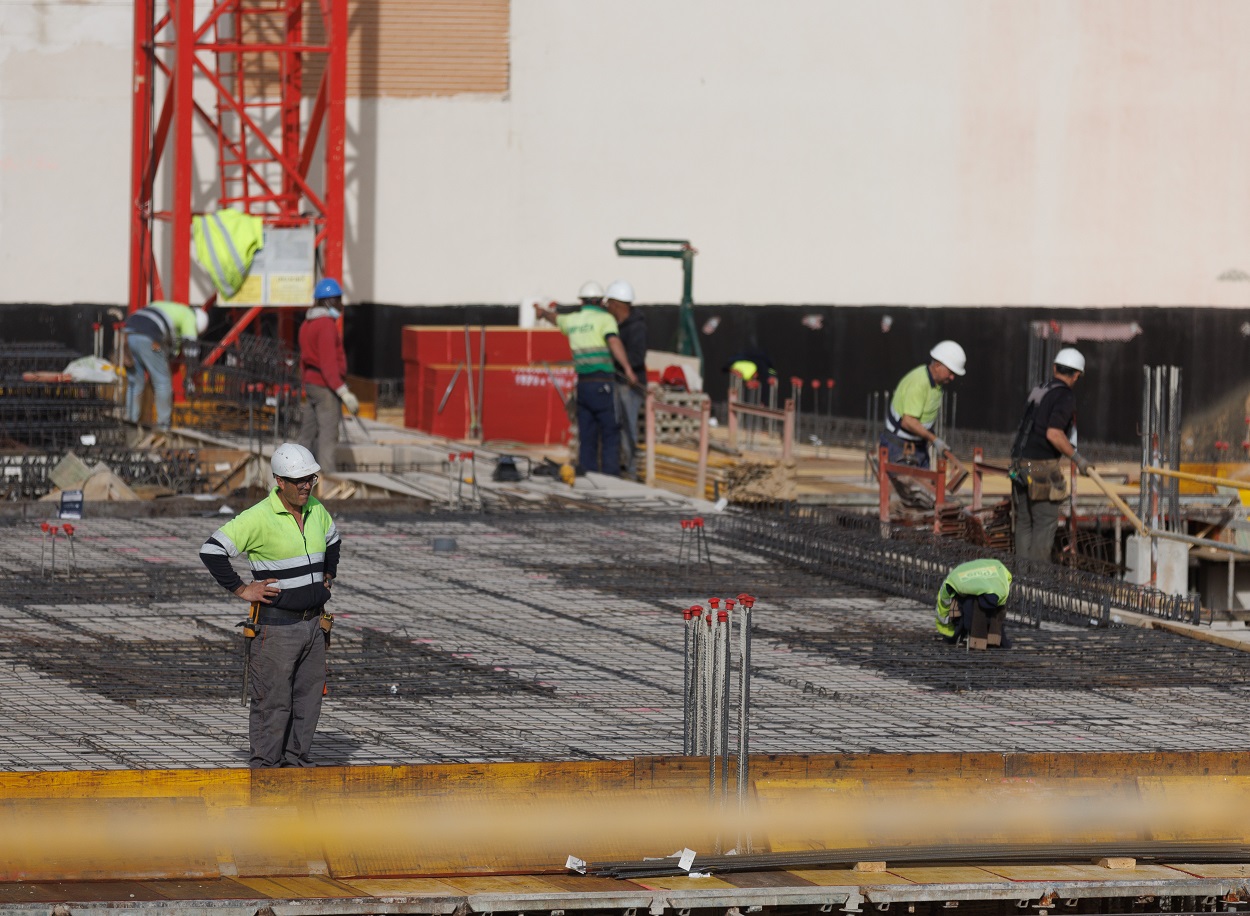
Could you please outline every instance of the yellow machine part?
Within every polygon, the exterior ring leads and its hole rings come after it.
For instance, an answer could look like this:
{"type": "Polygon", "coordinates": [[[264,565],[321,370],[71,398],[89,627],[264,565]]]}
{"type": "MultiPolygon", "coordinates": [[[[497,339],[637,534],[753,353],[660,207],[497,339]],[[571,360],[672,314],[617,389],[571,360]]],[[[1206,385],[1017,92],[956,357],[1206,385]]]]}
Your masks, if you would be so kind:
{"type": "Polygon", "coordinates": [[[751,759],[752,784],[745,820],[738,815],[736,787],[729,785],[728,805],[710,804],[706,758],[650,757],[611,761],[259,770],[0,773],[0,881],[175,880],[228,876],[250,881],[431,881],[459,875],[499,881],[503,875],[562,873],[569,853],[591,862],[665,856],[677,849],[713,850],[719,838],[750,835],[757,851],[853,850],[888,845],[1087,844],[1169,840],[1225,844],[1250,842],[1250,753],[1152,754],[979,754],[764,756],[751,759]]]}

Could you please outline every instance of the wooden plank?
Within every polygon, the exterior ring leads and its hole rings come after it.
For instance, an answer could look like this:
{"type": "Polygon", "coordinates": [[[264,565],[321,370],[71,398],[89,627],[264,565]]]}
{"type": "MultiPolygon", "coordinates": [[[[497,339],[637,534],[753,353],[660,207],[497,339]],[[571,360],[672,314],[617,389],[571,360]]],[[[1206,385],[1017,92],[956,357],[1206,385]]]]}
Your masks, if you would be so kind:
{"type": "Polygon", "coordinates": [[[1185,876],[1176,869],[1168,866],[1144,864],[1133,868],[1112,871],[1091,863],[1036,865],[983,865],[984,870],[1012,881],[1032,882],[1037,881],[1136,881],[1179,880],[1185,876]]]}
{"type": "Polygon", "coordinates": [[[239,882],[229,878],[220,878],[215,880],[195,881],[149,881],[144,884],[165,899],[176,900],[204,900],[253,899],[256,895],[254,891],[239,882]]]}
{"type": "Polygon", "coordinates": [[[428,897],[461,896],[462,892],[448,884],[435,879],[425,878],[361,878],[339,882],[345,887],[359,891],[361,896],[387,897],[392,896],[417,896],[428,897]]]}
{"type": "Polygon", "coordinates": [[[811,882],[792,872],[780,871],[760,871],[758,872],[747,872],[727,873],[718,875],[722,880],[739,888],[765,888],[810,886],[811,882]]]}
{"type": "Polygon", "coordinates": [[[921,885],[950,884],[960,884],[1003,883],[1005,879],[978,867],[953,865],[951,866],[920,866],[894,867],[889,870],[894,874],[921,885]]]}
{"type": "Polygon", "coordinates": [[[240,883],[254,890],[262,896],[274,899],[313,899],[346,898],[359,896],[358,892],[352,887],[329,878],[317,876],[303,877],[266,878],[246,877],[235,879],[240,883]]]}
{"type": "Polygon", "coordinates": [[[141,881],[50,881],[37,884],[42,893],[50,894],[52,900],[65,901],[125,902],[136,901],[162,901],[167,899],[141,881]]]}
{"type": "Polygon", "coordinates": [[[898,874],[891,872],[868,874],[848,869],[790,869],[789,873],[804,879],[812,884],[824,887],[837,887],[886,886],[911,885],[916,883],[898,874]]]}
{"type": "Polygon", "coordinates": [[[537,876],[504,876],[454,877],[444,878],[443,882],[465,894],[550,894],[561,893],[563,889],[537,876]]]}
{"type": "Polygon", "coordinates": [[[1229,863],[1225,864],[1209,863],[1200,863],[1198,864],[1172,864],[1171,868],[1197,877],[1210,878],[1250,878],[1250,863],[1229,863]]]}

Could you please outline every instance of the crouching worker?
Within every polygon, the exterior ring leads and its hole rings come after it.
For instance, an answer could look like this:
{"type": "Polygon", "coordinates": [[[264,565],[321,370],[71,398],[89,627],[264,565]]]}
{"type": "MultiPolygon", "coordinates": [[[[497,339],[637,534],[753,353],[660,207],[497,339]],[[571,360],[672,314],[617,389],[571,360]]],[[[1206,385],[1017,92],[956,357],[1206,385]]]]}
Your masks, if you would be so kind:
{"type": "Polygon", "coordinates": [[[992,559],[980,559],[964,563],[951,570],[938,591],[936,606],[936,628],[948,643],[955,644],[962,638],[967,640],[969,649],[985,649],[989,646],[1007,648],[1009,644],[1004,631],[1005,610],[1012,580],[1011,574],[1000,561],[992,559]]]}

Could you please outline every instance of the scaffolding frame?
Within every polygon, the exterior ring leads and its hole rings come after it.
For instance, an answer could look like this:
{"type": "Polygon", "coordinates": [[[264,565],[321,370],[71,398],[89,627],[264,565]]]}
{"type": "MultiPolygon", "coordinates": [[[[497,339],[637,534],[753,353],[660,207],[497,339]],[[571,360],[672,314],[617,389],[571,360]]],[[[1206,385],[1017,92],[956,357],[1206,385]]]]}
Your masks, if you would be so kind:
{"type": "MultiPolygon", "coordinates": [[[[200,0],[201,20],[196,21],[196,0],[136,0],[134,17],[129,285],[130,313],[162,298],[190,304],[194,168],[193,151],[197,123],[217,147],[217,205],[260,216],[271,226],[314,226],[322,275],[340,277],[343,267],[346,67],[349,11],[344,0],[200,0]],[[324,65],[306,118],[303,111],[305,69],[317,56],[324,65]],[[306,41],[306,10],[320,13],[324,42],[306,41]],[[315,152],[324,131],[324,172],[319,188],[310,177],[315,152]],[[157,223],[168,226],[168,255],[164,258],[153,238],[157,223]],[[215,111],[197,101],[197,87],[202,99],[213,94],[215,111]]],[[[264,309],[255,307],[245,310],[208,360],[213,362],[264,309]]],[[[279,316],[279,333],[285,340],[293,333],[293,318],[285,310],[279,316]]],[[[203,305],[213,305],[215,293],[203,305]]]]}

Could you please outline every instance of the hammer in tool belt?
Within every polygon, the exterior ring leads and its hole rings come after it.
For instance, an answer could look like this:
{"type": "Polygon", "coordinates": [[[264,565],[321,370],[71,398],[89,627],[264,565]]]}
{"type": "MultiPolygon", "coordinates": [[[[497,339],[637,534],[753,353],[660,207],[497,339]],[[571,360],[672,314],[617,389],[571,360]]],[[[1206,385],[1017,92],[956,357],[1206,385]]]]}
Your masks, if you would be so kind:
{"type": "Polygon", "coordinates": [[[327,612],[323,608],[319,623],[324,635],[326,650],[326,678],[323,684],[323,696],[328,695],[328,658],[330,643],[330,638],[333,625],[333,615],[327,612]]]}
{"type": "Polygon", "coordinates": [[[249,614],[247,619],[236,624],[236,627],[242,627],[244,639],[244,661],[241,698],[241,705],[245,707],[248,705],[248,699],[250,660],[252,641],[258,633],[260,626],[258,620],[259,610],[261,606],[259,602],[252,602],[249,607],[249,614]]]}

